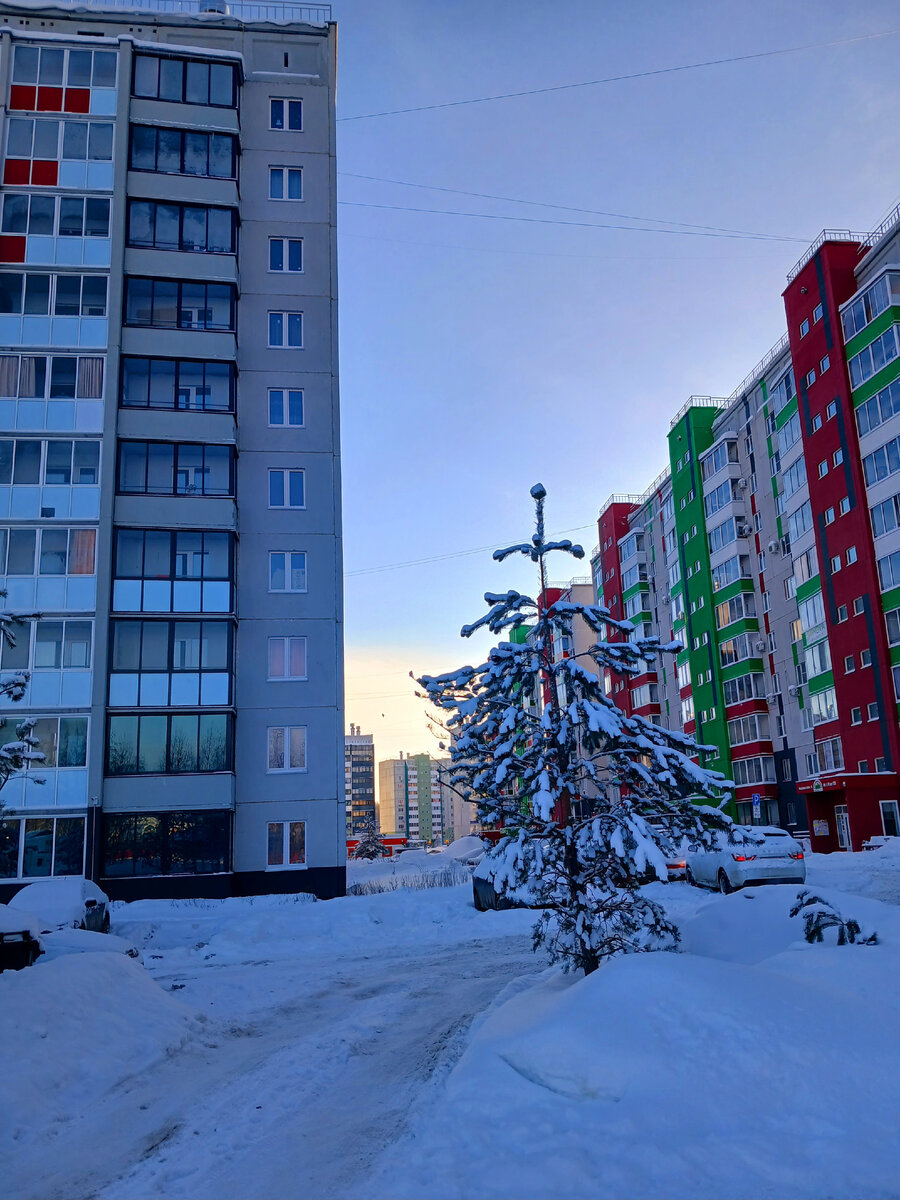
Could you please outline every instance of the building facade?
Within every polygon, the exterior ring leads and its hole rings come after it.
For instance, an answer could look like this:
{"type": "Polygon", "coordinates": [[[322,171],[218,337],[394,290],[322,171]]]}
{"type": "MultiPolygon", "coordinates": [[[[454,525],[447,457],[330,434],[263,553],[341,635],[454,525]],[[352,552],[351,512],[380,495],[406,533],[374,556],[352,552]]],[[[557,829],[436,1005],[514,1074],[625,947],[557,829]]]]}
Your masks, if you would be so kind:
{"type": "Polygon", "coordinates": [[[375,794],[375,756],[373,735],[361,733],[359,727],[351,724],[350,734],[345,736],[346,833],[348,838],[359,836],[371,820],[377,822],[375,794]]]}
{"type": "Polygon", "coordinates": [[[599,543],[591,557],[595,595],[617,618],[630,620],[639,631],[682,643],[674,664],[661,658],[636,679],[607,678],[606,687],[624,710],[690,733],[704,746],[703,761],[735,781],[733,813],[741,822],[773,823],[810,836],[814,850],[859,849],[871,835],[900,835],[900,370],[900,212],[871,234],[822,235],[792,271],[784,295],[787,332],[728,398],[692,397],[673,418],[668,435],[669,466],[642,495],[612,496],[599,512],[599,543]]]}
{"type": "Polygon", "coordinates": [[[25,714],[37,718],[46,783],[16,778],[3,790],[1,872],[6,891],[37,876],[85,871],[115,898],[307,890],[330,896],[344,889],[345,805],[342,781],[342,631],[336,315],[334,101],[336,34],[326,7],[279,7],[280,22],[258,19],[263,10],[235,3],[228,14],[163,14],[145,0],[124,14],[89,5],[0,5],[0,148],[0,575],[11,608],[42,613],[1,656],[0,668],[32,672],[24,702],[5,706],[8,729],[25,714]]]}
{"type": "Polygon", "coordinates": [[[383,834],[405,836],[411,843],[440,844],[445,841],[445,821],[452,812],[452,794],[445,781],[449,760],[444,758],[435,759],[426,754],[408,755],[379,762],[379,782],[378,809],[380,830],[383,834]]]}

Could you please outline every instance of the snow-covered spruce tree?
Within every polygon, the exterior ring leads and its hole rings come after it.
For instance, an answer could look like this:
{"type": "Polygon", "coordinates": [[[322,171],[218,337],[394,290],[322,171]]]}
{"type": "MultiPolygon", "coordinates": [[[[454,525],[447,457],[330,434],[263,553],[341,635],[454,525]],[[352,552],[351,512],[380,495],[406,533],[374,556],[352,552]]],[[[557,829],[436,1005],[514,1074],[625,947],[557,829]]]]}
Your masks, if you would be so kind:
{"type": "MultiPolygon", "coordinates": [[[[33,764],[43,762],[45,757],[40,751],[38,740],[34,735],[35,718],[28,718],[16,724],[16,739],[0,745],[0,792],[11,777],[33,764]]],[[[26,621],[38,618],[39,614],[0,611],[0,645],[15,647],[17,631],[24,626],[26,621]]],[[[30,674],[26,671],[17,671],[0,680],[0,697],[5,697],[14,702],[20,702],[24,697],[30,674]]],[[[0,731],[6,726],[6,719],[0,716],[0,731]]],[[[43,777],[33,777],[35,783],[44,783],[43,777]]],[[[0,599],[6,599],[6,592],[0,589],[0,599]]],[[[0,798],[0,812],[2,812],[2,798],[0,798]]]]}
{"type": "Polygon", "coordinates": [[[464,638],[485,627],[497,636],[528,626],[527,641],[496,644],[483,664],[418,680],[452,736],[450,785],[476,804],[483,825],[503,828],[505,836],[489,854],[486,865],[497,893],[544,910],[534,929],[534,946],[546,945],[552,961],[590,973],[610,955],[675,946],[679,935],[659,905],[638,890],[650,875],[667,878],[666,854],[683,846],[711,846],[715,830],[728,830],[733,822],[718,809],[732,783],[692,761],[704,749],[691,738],[621,712],[603,687],[603,669],[628,677],[641,673],[661,653],[676,653],[682,646],[652,638],[635,638],[632,623],[613,619],[607,608],[561,600],[545,605],[548,556],[556,552],[582,559],[584,550],[569,541],[546,541],[544,521],[545,488],[539,484],[530,490],[536,506],[536,531],[531,541],[494,552],[495,561],[522,553],[538,566],[541,602],[515,591],[484,596],[490,611],[461,631],[464,638]],[[554,642],[572,637],[575,620],[584,621],[596,639],[584,654],[554,656],[554,642]],[[609,642],[607,630],[617,630],[634,640],[609,642]],[[692,797],[714,801],[716,806],[693,802],[692,797]]]}
{"type": "Polygon", "coordinates": [[[375,818],[369,817],[365,822],[362,829],[359,842],[354,852],[353,858],[372,861],[383,857],[383,845],[375,818]]]}

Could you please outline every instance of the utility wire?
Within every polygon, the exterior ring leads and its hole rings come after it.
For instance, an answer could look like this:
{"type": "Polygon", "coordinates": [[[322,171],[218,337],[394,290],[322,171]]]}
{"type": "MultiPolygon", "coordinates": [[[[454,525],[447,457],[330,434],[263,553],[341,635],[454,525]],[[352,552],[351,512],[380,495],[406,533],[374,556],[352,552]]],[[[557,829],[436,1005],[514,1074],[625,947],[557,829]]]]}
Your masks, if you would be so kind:
{"type": "Polygon", "coordinates": [[[770,239],[776,241],[794,241],[808,243],[812,238],[801,238],[785,235],[759,234],[737,229],[654,218],[638,217],[633,215],[525,199],[490,193],[486,193],[374,176],[352,172],[339,171],[339,176],[406,187],[453,194],[568,212],[633,221],[641,221],[664,225],[677,226],[687,229],[770,239]]]}
{"type": "MultiPolygon", "coordinates": [[[[411,560],[359,569],[345,572],[345,578],[401,569],[464,557],[493,551],[500,543],[499,539],[490,545],[411,560]]],[[[554,537],[559,537],[565,534],[596,528],[596,522],[592,522],[585,525],[569,529],[552,535],[554,537]]],[[[513,544],[504,542],[503,544],[513,544]]]]}
{"type": "Polygon", "coordinates": [[[470,98],[346,116],[336,118],[340,122],[355,121],[480,104],[535,95],[545,94],[676,73],[779,56],[879,39],[897,35],[900,29],[891,29],[874,33],[753,53],[610,76],[597,79],[470,98]]]}
{"type": "MultiPolygon", "coordinates": [[[[569,221],[552,218],[532,217],[454,210],[443,210],[430,208],[366,202],[338,201],[339,205],[359,208],[462,217],[500,221],[610,230],[629,231],[697,237],[721,238],[733,240],[750,240],[768,242],[775,240],[772,235],[705,232],[699,230],[659,228],[644,226],[578,221],[569,221]]],[[[808,243],[808,239],[782,238],[780,240],[808,243]]]]}

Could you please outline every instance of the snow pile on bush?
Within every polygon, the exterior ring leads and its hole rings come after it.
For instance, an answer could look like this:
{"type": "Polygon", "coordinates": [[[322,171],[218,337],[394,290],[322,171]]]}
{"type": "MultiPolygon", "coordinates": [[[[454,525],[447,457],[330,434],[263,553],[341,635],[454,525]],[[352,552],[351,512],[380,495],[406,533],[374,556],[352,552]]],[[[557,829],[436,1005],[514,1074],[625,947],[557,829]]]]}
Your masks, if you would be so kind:
{"type": "Polygon", "coordinates": [[[421,850],[408,850],[391,859],[372,862],[350,861],[347,867],[347,895],[369,895],[402,889],[416,890],[440,887],[451,887],[468,882],[471,878],[471,871],[466,863],[484,853],[484,848],[479,838],[466,838],[458,840],[438,853],[431,853],[421,850]]]}
{"type": "Polygon", "coordinates": [[[115,953],[72,954],[19,971],[0,973],[0,1042],[6,1049],[4,1069],[0,1081],[0,1112],[4,1113],[0,1159],[13,1143],[20,1146],[36,1138],[45,1138],[56,1124],[76,1117],[117,1084],[180,1047],[189,1036],[198,1036],[198,1022],[185,1006],[162,989],[135,960],[115,953]]]}
{"type": "Polygon", "coordinates": [[[489,1012],[454,1071],[412,1118],[414,1133],[393,1148],[367,1187],[367,1195],[417,1197],[724,1197],[880,1197],[896,1194],[900,1161],[896,1130],[900,1074],[886,1065],[891,1033],[900,1023],[900,995],[893,983],[900,971],[900,911],[872,901],[829,893],[832,902],[878,929],[884,944],[858,951],[804,942],[802,923],[788,917],[797,889],[769,887],[702,901],[695,917],[682,923],[684,952],[623,956],[583,979],[554,972],[489,1012]]]}

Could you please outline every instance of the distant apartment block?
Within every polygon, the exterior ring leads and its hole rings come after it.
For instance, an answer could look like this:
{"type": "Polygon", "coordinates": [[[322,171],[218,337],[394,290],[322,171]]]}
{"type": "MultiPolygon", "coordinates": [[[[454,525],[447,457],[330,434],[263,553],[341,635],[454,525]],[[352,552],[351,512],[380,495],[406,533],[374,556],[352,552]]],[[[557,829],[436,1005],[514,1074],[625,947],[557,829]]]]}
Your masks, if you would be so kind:
{"type": "Polygon", "coordinates": [[[361,733],[359,727],[351,724],[349,734],[345,736],[345,782],[346,804],[346,837],[357,837],[366,827],[369,821],[377,821],[375,794],[375,756],[373,735],[361,733]]]}
{"type": "Polygon", "coordinates": [[[0,669],[32,672],[24,703],[5,706],[8,736],[18,718],[33,715],[45,758],[43,787],[20,777],[4,788],[0,844],[0,896],[40,875],[86,872],[116,899],[308,890],[327,897],[344,891],[341,533],[336,331],[334,87],[336,31],[326,6],[232,4],[213,15],[196,4],[137,1],[124,12],[88,4],[0,4],[0,579],[11,608],[42,613],[0,657],[0,669]]]}
{"type": "Polygon", "coordinates": [[[379,788],[378,807],[381,833],[406,836],[412,842],[417,841],[440,844],[445,841],[445,824],[448,832],[452,818],[452,794],[445,782],[450,759],[433,759],[428,754],[401,755],[396,759],[384,760],[379,763],[379,788]]]}

